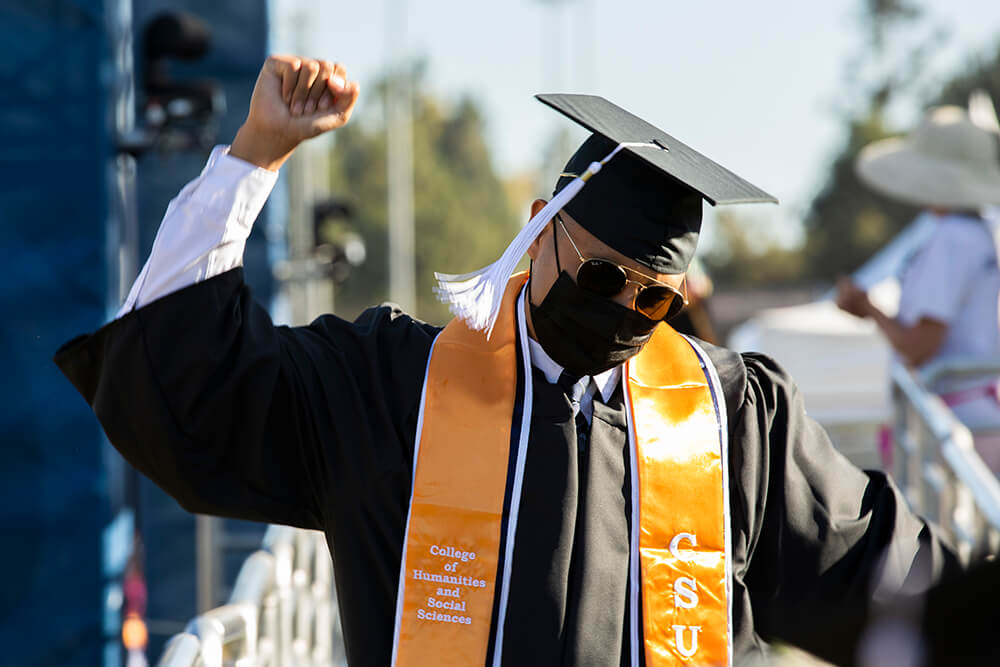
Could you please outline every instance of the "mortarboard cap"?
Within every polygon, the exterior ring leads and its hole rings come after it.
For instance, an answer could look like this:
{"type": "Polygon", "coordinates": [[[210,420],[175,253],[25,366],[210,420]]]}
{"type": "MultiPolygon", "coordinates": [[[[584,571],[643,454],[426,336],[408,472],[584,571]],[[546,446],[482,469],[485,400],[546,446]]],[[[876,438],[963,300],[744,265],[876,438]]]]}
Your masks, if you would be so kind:
{"type": "Polygon", "coordinates": [[[587,170],[589,165],[611,154],[619,144],[624,147],[563,207],[573,218],[606,244],[659,273],[683,273],[693,257],[701,224],[703,199],[714,205],[759,202],[778,202],[774,197],[640,118],[599,96],[564,94],[536,95],[539,100],[594,133],[571,157],[556,185],[555,194],[587,170]]]}
{"type": "Polygon", "coordinates": [[[779,203],[776,198],[640,118],[599,96],[572,94],[538,94],[537,99],[595,134],[603,136],[615,144],[626,144],[625,150],[644,161],[667,177],[696,192],[713,205],[748,203],[779,203]]]}
{"type": "Polygon", "coordinates": [[[438,274],[437,295],[472,328],[490,333],[497,317],[504,286],[518,261],[556,213],[565,208],[568,213],[607,245],[660,273],[683,273],[694,253],[700,227],[702,199],[714,204],[765,202],[777,203],[777,199],[643,120],[598,96],[544,93],[536,98],[594,133],[571,158],[551,200],[527,224],[494,264],[465,275],[438,274]]]}

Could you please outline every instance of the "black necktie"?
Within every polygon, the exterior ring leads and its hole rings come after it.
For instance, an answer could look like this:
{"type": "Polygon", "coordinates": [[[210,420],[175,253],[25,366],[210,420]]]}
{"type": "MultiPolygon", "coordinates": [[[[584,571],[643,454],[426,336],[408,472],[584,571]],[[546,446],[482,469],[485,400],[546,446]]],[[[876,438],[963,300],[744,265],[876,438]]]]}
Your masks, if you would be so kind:
{"type": "Polygon", "coordinates": [[[568,582],[566,617],[567,632],[561,664],[565,666],[596,665],[619,665],[623,654],[623,645],[627,627],[624,622],[628,583],[629,543],[628,522],[624,495],[626,435],[606,421],[612,410],[598,403],[595,395],[593,424],[588,424],[579,404],[587,392],[596,390],[590,377],[584,382],[563,372],[557,383],[569,400],[573,411],[578,447],[578,490],[568,582]],[[599,408],[606,418],[599,422],[596,415],[599,408]]]}
{"type": "Polygon", "coordinates": [[[580,378],[572,376],[564,370],[558,379],[557,383],[570,401],[574,416],[578,447],[581,452],[585,450],[587,444],[590,428],[585,416],[582,411],[580,403],[590,383],[579,383],[580,378]]]}

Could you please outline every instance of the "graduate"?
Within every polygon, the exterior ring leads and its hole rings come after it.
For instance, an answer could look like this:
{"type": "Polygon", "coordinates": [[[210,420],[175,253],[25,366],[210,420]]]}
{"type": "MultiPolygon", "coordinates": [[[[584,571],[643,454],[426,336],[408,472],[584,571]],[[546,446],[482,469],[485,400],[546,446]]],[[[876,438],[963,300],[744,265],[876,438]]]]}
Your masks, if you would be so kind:
{"type": "MultiPolygon", "coordinates": [[[[827,614],[864,614],[872,597],[919,589],[958,566],[954,557],[881,472],[861,472],[834,450],[822,428],[809,418],[792,380],[775,361],[761,355],[737,353],[674,333],[667,322],[684,304],[684,274],[696,248],[704,200],[712,204],[775,201],[771,196],[637,117],[597,96],[541,95],[538,100],[593,132],[554,179],[552,199],[533,202],[531,219],[495,264],[471,275],[440,275],[439,293],[457,316],[443,328],[415,320],[390,304],[369,309],[352,323],[329,314],[304,327],[277,327],[249,293],[241,267],[243,245],[283,163],[301,141],[348,123],[359,90],[338,64],[274,55],[261,70],[247,119],[231,146],[216,148],[201,175],[184,188],[168,209],[149,258],[116,320],[61,347],[55,361],[93,408],[110,440],[128,460],[191,511],[325,530],[333,558],[347,656],[350,665],[621,665],[736,664],[766,657],[774,641],[830,651],[815,620],[827,614]],[[532,259],[530,273],[511,275],[524,253],[532,259]]],[[[848,656],[855,636],[837,645],[848,656]]]]}

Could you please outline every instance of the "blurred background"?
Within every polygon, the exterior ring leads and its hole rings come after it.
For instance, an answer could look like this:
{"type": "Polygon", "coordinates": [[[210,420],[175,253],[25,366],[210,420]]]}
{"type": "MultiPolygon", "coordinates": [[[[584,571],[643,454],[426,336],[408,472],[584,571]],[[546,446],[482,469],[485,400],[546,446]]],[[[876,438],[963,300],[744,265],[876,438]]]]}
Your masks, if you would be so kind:
{"type": "Polygon", "coordinates": [[[527,217],[531,199],[548,196],[562,164],[584,136],[532,99],[538,92],[582,92],[605,96],[774,194],[781,206],[708,210],[688,326],[704,338],[775,354],[801,383],[810,412],[828,427],[837,445],[862,465],[879,465],[876,434],[888,418],[888,350],[871,325],[837,313],[826,299],[835,278],[867,266],[870,286],[893,276],[879,262],[917,212],[879,197],[858,183],[851,164],[862,144],[909,129],[929,105],[965,104],[976,88],[1000,97],[1000,4],[993,0],[840,0],[821,4],[771,0],[749,3],[576,0],[518,0],[480,5],[454,0],[310,3],[292,0],[0,0],[0,360],[0,516],[1,520],[0,663],[15,665],[120,665],[142,653],[152,662],[193,615],[225,600],[240,563],[260,542],[263,526],[194,518],[123,462],[105,440],[95,417],[50,360],[58,346],[112,318],[147,255],[166,204],[201,168],[213,144],[228,143],[244,118],[258,69],[269,52],[293,52],[342,62],[363,91],[350,126],[304,146],[286,167],[247,247],[246,272],[256,296],[280,322],[300,324],[325,311],[351,318],[373,303],[391,299],[425,320],[443,324],[449,316],[431,293],[433,271],[464,273],[492,262],[527,217]],[[143,631],[123,637],[123,622],[141,618],[143,631]]]}

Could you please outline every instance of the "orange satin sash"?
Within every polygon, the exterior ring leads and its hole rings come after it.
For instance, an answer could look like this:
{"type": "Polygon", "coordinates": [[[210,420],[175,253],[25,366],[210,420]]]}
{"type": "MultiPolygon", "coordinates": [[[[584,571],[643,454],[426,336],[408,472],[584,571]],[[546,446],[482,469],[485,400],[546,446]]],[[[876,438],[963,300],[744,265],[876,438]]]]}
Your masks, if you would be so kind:
{"type": "Polygon", "coordinates": [[[721,665],[730,664],[728,530],[728,508],[725,449],[717,403],[707,380],[711,363],[699,356],[689,341],[667,326],[659,326],[641,353],[627,363],[630,412],[638,482],[638,548],[642,587],[642,611],[646,665],[721,665]]]}
{"type": "Polygon", "coordinates": [[[456,318],[435,339],[425,381],[414,456],[414,476],[397,605],[394,665],[480,666],[485,663],[495,591],[504,497],[506,491],[511,424],[516,392],[517,361],[514,306],[517,292],[527,276],[511,280],[491,339],[469,328],[456,318]]]}
{"type": "MultiPolygon", "coordinates": [[[[491,631],[496,633],[494,665],[499,665],[511,549],[514,540],[527,425],[530,421],[530,377],[525,384],[526,397],[517,397],[518,326],[524,339],[522,316],[515,311],[526,273],[510,280],[491,339],[454,319],[437,337],[428,363],[414,455],[414,478],[399,585],[393,665],[485,665],[491,631]],[[506,553],[500,553],[505,494],[512,487],[506,553]],[[516,473],[508,480],[512,432],[519,440],[516,473]],[[490,628],[495,595],[500,597],[499,628],[490,628]],[[518,399],[523,400],[521,424],[512,424],[518,399]]],[[[724,438],[720,440],[721,419],[708,380],[710,364],[686,340],[667,326],[660,326],[642,352],[627,364],[626,401],[632,448],[633,527],[631,590],[632,619],[643,618],[642,634],[647,666],[730,664],[730,651],[724,438]],[[642,587],[642,611],[638,613],[639,581],[642,587]]],[[[633,664],[637,664],[639,630],[633,626],[633,664]]],[[[523,361],[528,358],[527,341],[521,340],[523,361]]]]}

